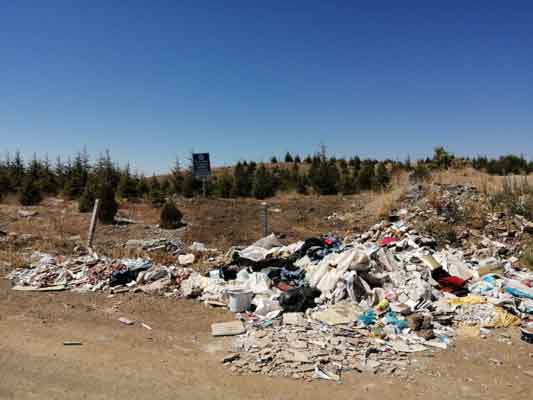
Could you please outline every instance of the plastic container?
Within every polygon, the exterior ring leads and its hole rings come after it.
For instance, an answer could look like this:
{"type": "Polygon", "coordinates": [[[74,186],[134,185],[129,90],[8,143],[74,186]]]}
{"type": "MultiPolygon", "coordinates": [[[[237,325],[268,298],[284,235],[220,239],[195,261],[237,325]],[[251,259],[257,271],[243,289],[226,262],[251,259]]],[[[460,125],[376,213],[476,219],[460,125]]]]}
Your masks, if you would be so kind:
{"type": "Polygon", "coordinates": [[[244,312],[250,305],[253,297],[253,292],[249,290],[241,289],[233,289],[228,291],[229,301],[228,305],[231,312],[236,313],[244,312]]]}

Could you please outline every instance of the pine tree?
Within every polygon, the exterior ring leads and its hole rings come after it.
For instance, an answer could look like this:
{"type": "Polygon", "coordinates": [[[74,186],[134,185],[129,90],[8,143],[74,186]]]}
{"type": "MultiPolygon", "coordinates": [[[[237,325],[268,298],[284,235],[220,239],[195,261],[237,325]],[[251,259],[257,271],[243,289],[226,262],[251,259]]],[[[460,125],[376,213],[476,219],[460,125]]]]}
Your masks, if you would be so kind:
{"type": "Polygon", "coordinates": [[[272,177],[266,168],[262,163],[255,173],[252,192],[254,197],[257,199],[264,199],[273,196],[275,193],[274,187],[272,183],[272,177]]]}
{"type": "Polygon", "coordinates": [[[137,183],[131,174],[129,164],[127,164],[121,174],[117,189],[118,194],[121,198],[126,199],[132,199],[138,197],[137,183]]]}
{"type": "Polygon", "coordinates": [[[3,163],[0,163],[0,200],[7,194],[11,191],[10,181],[9,178],[7,166],[3,163]]]}
{"type": "MultiPolygon", "coordinates": [[[[120,172],[117,167],[113,163],[110,154],[108,150],[106,150],[105,154],[100,156],[96,163],[94,170],[99,182],[104,182],[109,185],[115,190],[117,187],[120,180],[120,172]]],[[[83,164],[86,168],[85,158],[84,160],[82,156],[83,164]]]]}
{"type": "Polygon", "coordinates": [[[176,158],[174,166],[172,170],[171,171],[171,184],[173,193],[177,194],[181,194],[183,189],[183,183],[184,179],[181,168],[179,158],[176,158]]]}
{"type": "Polygon", "coordinates": [[[150,190],[149,195],[152,206],[157,208],[161,207],[164,203],[165,201],[165,197],[162,192],[160,183],[155,175],[153,175],[150,181],[150,190]]]}
{"type": "Polygon", "coordinates": [[[356,192],[356,183],[353,176],[350,172],[350,168],[349,170],[348,165],[345,161],[345,163],[341,163],[341,173],[339,185],[339,191],[346,195],[352,194],[356,192]]]}
{"type": "Polygon", "coordinates": [[[291,154],[289,153],[291,152],[287,152],[285,156],[285,163],[291,163],[293,162],[293,158],[291,154]]]}
{"type": "Polygon", "coordinates": [[[182,224],[182,220],[183,216],[176,206],[174,202],[169,200],[164,205],[161,211],[160,218],[160,227],[163,229],[175,229],[179,228],[182,224]]]}
{"type": "Polygon", "coordinates": [[[390,181],[390,175],[384,163],[380,161],[377,165],[377,166],[373,180],[373,185],[375,189],[380,190],[384,189],[389,185],[390,181]]]}
{"type": "Polygon", "coordinates": [[[92,211],[93,209],[96,197],[96,193],[97,189],[92,185],[88,183],[85,188],[80,197],[78,201],[78,206],[79,212],[84,213],[92,211]]]}
{"type": "Polygon", "coordinates": [[[315,192],[324,195],[338,194],[338,188],[339,174],[335,161],[327,160],[324,154],[320,156],[315,156],[312,160],[311,166],[309,172],[309,180],[315,192]]]}
{"type": "Polygon", "coordinates": [[[234,184],[232,191],[232,197],[249,197],[251,193],[252,187],[252,171],[255,171],[256,167],[255,162],[253,165],[251,164],[245,167],[243,163],[239,162],[235,165],[233,174],[234,176],[233,182],[234,184]]]}
{"type": "Polygon", "coordinates": [[[24,178],[21,186],[18,192],[19,203],[24,206],[29,206],[39,204],[42,200],[42,196],[38,185],[36,181],[29,175],[25,178],[24,178]]]}
{"type": "Polygon", "coordinates": [[[24,162],[21,155],[19,151],[16,151],[14,160],[9,162],[8,163],[9,177],[10,181],[10,185],[14,190],[18,190],[22,186],[25,175],[25,171],[24,162]]]}
{"type": "Polygon", "coordinates": [[[367,164],[363,165],[358,174],[357,185],[360,190],[370,190],[372,187],[374,176],[374,165],[369,163],[367,164]]]}
{"type": "Polygon", "coordinates": [[[232,194],[232,189],[234,184],[233,179],[227,172],[224,172],[218,179],[215,186],[215,192],[218,197],[225,198],[230,198],[232,194]]]}
{"type": "Polygon", "coordinates": [[[296,155],[294,158],[294,162],[298,164],[301,163],[301,159],[299,155],[296,155]]]}
{"type": "MultiPolygon", "coordinates": [[[[88,156],[84,153],[78,153],[75,158],[72,164],[69,162],[66,168],[66,181],[64,189],[64,194],[71,198],[76,198],[80,196],[86,186],[89,172],[88,156]]],[[[108,180],[102,180],[102,182],[108,182],[108,180]]]]}
{"type": "Polygon", "coordinates": [[[300,171],[299,165],[295,162],[292,164],[290,176],[288,177],[289,181],[289,185],[288,185],[291,189],[296,188],[297,188],[300,177],[301,176],[300,171]]]}
{"type": "Polygon", "coordinates": [[[277,158],[274,156],[272,158],[271,156],[270,163],[275,164],[279,163],[278,162],[277,158]]]}
{"type": "Polygon", "coordinates": [[[309,155],[307,155],[304,160],[305,163],[307,164],[311,164],[312,162],[312,157],[309,155]]]}
{"type": "Polygon", "coordinates": [[[138,180],[137,187],[137,191],[139,195],[143,197],[150,193],[150,186],[148,182],[148,181],[144,175],[141,175],[138,180]]]}
{"type": "Polygon", "coordinates": [[[161,187],[161,191],[165,197],[171,193],[171,185],[168,179],[166,179],[166,178],[162,180],[161,187]]]}
{"type": "Polygon", "coordinates": [[[195,179],[192,173],[188,172],[184,177],[182,193],[184,197],[189,198],[190,198],[194,197],[195,193],[196,185],[195,179]]]}
{"type": "Polygon", "coordinates": [[[98,197],[100,201],[98,212],[98,220],[103,224],[113,224],[115,215],[118,211],[118,204],[115,197],[115,192],[112,186],[108,183],[103,183],[100,188],[98,197]]]}
{"type": "Polygon", "coordinates": [[[359,171],[361,168],[361,161],[358,155],[353,158],[353,167],[355,171],[359,171]]]}
{"type": "Polygon", "coordinates": [[[57,178],[52,169],[51,164],[47,155],[42,163],[42,169],[40,181],[40,187],[42,192],[48,194],[53,195],[57,194],[59,189],[58,184],[57,178]]]}

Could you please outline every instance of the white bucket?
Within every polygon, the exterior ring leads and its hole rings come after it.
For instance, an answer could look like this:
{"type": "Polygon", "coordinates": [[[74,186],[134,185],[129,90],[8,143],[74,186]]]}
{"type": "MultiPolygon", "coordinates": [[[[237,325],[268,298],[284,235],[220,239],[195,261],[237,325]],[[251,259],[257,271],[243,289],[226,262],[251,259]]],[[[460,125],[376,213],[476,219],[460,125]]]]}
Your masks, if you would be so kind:
{"type": "Polygon", "coordinates": [[[233,289],[228,291],[229,299],[229,303],[228,305],[231,312],[236,313],[244,312],[250,305],[253,297],[253,292],[243,289],[233,289]]]}

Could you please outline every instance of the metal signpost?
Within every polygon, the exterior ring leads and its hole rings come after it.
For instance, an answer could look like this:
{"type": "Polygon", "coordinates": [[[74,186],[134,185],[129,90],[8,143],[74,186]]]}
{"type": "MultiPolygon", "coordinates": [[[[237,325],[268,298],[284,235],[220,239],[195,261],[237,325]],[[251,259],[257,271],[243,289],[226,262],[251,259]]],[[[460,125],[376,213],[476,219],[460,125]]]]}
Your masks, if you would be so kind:
{"type": "Polygon", "coordinates": [[[202,180],[203,192],[204,197],[206,197],[206,192],[207,190],[206,186],[207,180],[211,174],[210,157],[209,153],[193,153],[193,176],[202,180]]]}

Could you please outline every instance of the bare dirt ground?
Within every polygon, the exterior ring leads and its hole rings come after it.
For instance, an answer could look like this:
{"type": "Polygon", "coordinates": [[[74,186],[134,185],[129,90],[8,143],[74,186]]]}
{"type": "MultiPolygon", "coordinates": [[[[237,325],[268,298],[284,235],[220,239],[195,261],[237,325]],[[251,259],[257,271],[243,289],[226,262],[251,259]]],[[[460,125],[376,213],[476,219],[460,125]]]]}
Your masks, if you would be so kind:
{"type": "Polygon", "coordinates": [[[198,303],[138,295],[110,298],[100,295],[80,295],[72,293],[44,294],[19,293],[11,291],[7,282],[3,281],[0,286],[0,381],[0,399],[281,399],[322,399],[326,397],[340,399],[408,399],[419,398],[442,399],[517,399],[530,397],[533,380],[533,359],[533,348],[518,339],[517,330],[510,331],[512,345],[500,342],[498,333],[487,339],[460,339],[455,346],[432,356],[414,356],[408,379],[355,373],[344,375],[342,384],[323,381],[303,382],[290,379],[234,375],[219,362],[226,353],[229,345],[228,339],[210,338],[209,329],[211,322],[232,319],[231,315],[220,309],[209,309],[198,303]],[[138,325],[126,326],[116,320],[122,316],[144,322],[154,328],[150,332],[138,325]],[[64,346],[63,341],[82,341],[83,346],[64,346]]]}
{"type": "MultiPolygon", "coordinates": [[[[288,241],[298,240],[305,236],[322,234],[331,231],[342,235],[349,231],[366,227],[371,219],[364,209],[374,196],[368,192],[360,195],[346,196],[305,196],[289,195],[276,197],[268,200],[271,230],[285,235],[288,241]],[[341,214],[350,213],[350,220],[326,219],[334,212],[341,214]]],[[[202,241],[211,246],[215,245],[224,248],[240,244],[247,244],[260,237],[260,219],[259,214],[261,201],[253,199],[178,199],[177,205],[184,215],[184,220],[188,223],[182,238],[190,240],[202,241]]],[[[32,207],[22,207],[16,204],[0,204],[0,229],[21,234],[31,234],[36,239],[57,240],[66,240],[77,235],[86,238],[90,218],[90,214],[78,212],[76,202],[53,198],[49,198],[40,205],[32,207]],[[35,211],[37,215],[30,218],[20,218],[16,212],[21,209],[35,211]]],[[[108,244],[132,238],[144,238],[155,235],[173,235],[172,231],[155,230],[155,226],[159,221],[159,210],[144,202],[136,203],[123,203],[119,211],[119,215],[135,220],[136,224],[117,226],[97,226],[97,244],[108,244]]]]}

